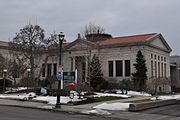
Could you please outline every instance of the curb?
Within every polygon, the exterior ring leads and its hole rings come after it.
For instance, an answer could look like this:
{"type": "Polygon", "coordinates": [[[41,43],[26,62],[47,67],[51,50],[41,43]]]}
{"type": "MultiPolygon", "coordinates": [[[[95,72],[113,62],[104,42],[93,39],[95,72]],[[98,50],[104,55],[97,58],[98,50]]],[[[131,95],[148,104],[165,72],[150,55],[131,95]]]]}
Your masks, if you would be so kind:
{"type": "MultiPolygon", "coordinates": [[[[0,106],[4,106],[13,107],[23,108],[32,109],[45,111],[54,112],[58,113],[59,112],[67,114],[75,114],[84,115],[91,116],[92,114],[89,114],[83,113],[79,111],[72,111],[64,110],[60,108],[60,109],[55,108],[51,109],[49,109],[38,107],[29,106],[15,105],[1,104],[0,105],[0,106]]],[[[93,114],[94,117],[95,116],[99,116],[107,118],[108,116],[101,115],[97,114],[93,114]]],[[[110,116],[112,117],[110,118],[118,118],[116,117],[110,116]]]]}
{"type": "Polygon", "coordinates": [[[143,110],[152,108],[164,106],[176,104],[180,103],[180,101],[174,100],[176,99],[172,99],[170,100],[162,100],[150,101],[139,103],[134,103],[129,105],[129,111],[133,111],[134,112],[143,110]]]}

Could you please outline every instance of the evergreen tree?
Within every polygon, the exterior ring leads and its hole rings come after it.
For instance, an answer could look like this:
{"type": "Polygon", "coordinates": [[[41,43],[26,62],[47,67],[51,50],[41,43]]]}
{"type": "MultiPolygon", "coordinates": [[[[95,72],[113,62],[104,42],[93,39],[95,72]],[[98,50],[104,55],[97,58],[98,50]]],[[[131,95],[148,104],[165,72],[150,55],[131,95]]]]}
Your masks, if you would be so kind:
{"type": "Polygon", "coordinates": [[[147,76],[146,71],[147,73],[146,61],[141,51],[139,50],[136,57],[136,64],[135,62],[134,66],[136,70],[136,72],[134,73],[132,73],[133,78],[132,79],[134,80],[134,84],[136,88],[138,91],[142,91],[145,90],[147,76]]]}
{"type": "Polygon", "coordinates": [[[91,87],[96,91],[98,91],[102,89],[106,89],[108,84],[108,83],[105,79],[104,81],[103,75],[101,69],[101,64],[100,64],[98,56],[94,55],[90,64],[90,72],[89,76],[91,87]]]}

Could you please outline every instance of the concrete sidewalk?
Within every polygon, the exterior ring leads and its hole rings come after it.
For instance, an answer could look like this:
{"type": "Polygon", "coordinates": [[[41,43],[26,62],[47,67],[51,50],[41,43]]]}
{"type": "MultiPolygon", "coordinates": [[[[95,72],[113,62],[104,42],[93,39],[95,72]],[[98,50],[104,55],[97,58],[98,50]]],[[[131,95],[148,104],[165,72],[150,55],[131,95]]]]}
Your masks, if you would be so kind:
{"type": "Polygon", "coordinates": [[[23,101],[7,99],[0,99],[0,105],[10,106],[23,107],[31,108],[42,109],[47,109],[52,110],[52,109],[56,111],[60,111],[74,113],[81,113],[83,111],[92,110],[94,106],[96,106],[103,103],[120,103],[124,102],[129,103],[135,101],[140,101],[145,100],[150,98],[151,97],[146,97],[141,96],[132,98],[124,99],[114,100],[108,101],[98,102],[86,104],[80,105],[61,105],[61,108],[59,109],[55,108],[55,106],[46,104],[46,103],[39,102],[27,101],[23,101]]]}

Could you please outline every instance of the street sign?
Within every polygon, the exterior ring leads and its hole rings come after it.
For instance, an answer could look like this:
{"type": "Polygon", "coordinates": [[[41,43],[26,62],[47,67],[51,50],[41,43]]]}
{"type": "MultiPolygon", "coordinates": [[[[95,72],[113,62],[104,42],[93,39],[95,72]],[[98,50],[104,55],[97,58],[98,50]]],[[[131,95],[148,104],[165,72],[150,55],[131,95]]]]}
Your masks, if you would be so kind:
{"type": "Polygon", "coordinates": [[[57,76],[57,80],[60,81],[62,80],[62,76],[61,73],[58,73],[57,76]]]}
{"type": "Polygon", "coordinates": [[[75,81],[75,72],[63,72],[63,80],[64,86],[68,87],[69,82],[70,83],[74,83],[75,81]]]}

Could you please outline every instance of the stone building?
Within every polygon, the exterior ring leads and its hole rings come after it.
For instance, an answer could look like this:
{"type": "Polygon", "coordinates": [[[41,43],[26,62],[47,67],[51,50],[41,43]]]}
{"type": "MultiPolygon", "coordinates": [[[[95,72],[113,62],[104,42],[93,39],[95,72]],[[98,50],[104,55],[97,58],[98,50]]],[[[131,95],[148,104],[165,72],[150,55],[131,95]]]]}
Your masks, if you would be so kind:
{"type": "MultiPolygon", "coordinates": [[[[102,67],[103,77],[107,80],[111,82],[118,82],[124,79],[131,79],[131,74],[135,72],[134,64],[136,59],[136,54],[140,49],[145,57],[147,68],[147,89],[152,90],[163,92],[167,92],[171,91],[170,72],[170,55],[171,49],[161,34],[157,33],[145,34],[117,37],[113,37],[108,34],[102,34],[96,33],[98,34],[90,34],[86,36],[86,39],[81,38],[79,34],[77,39],[70,43],[63,44],[62,60],[63,70],[66,71],[73,71],[77,68],[78,79],[78,84],[89,83],[88,79],[88,65],[91,59],[94,54],[98,55],[102,67]]],[[[41,79],[43,79],[47,76],[55,75],[58,70],[57,66],[58,60],[57,51],[53,49],[50,53],[54,54],[48,61],[45,67],[42,60],[49,52],[42,53],[38,60],[38,61],[42,61],[38,65],[43,67],[41,79]]]]}
{"type": "MultiPolygon", "coordinates": [[[[86,36],[86,39],[81,38],[78,34],[78,38],[72,42],[63,44],[62,57],[62,64],[63,70],[68,72],[77,70],[77,79],[80,86],[85,83],[89,84],[88,77],[88,69],[89,63],[92,58],[94,54],[98,55],[100,61],[103,74],[103,77],[110,82],[118,83],[124,79],[131,79],[131,74],[135,72],[134,64],[136,59],[136,54],[140,49],[145,57],[147,69],[147,88],[150,90],[154,90],[163,92],[167,92],[171,91],[170,72],[170,55],[171,49],[161,34],[157,33],[145,34],[117,37],[113,37],[109,34],[102,34],[98,33],[96,34],[90,34],[86,36]]],[[[43,51],[39,52],[39,57],[37,58],[35,63],[39,66],[35,73],[39,74],[40,68],[42,68],[42,73],[40,77],[41,79],[45,79],[48,75],[49,76],[57,75],[58,69],[58,51],[57,46],[48,51],[43,51]],[[46,66],[44,61],[47,56],[49,56],[46,66]]],[[[4,42],[0,41],[0,52],[4,57],[9,58],[14,57],[10,53],[8,47],[8,42],[4,42]]]]}
{"type": "Polygon", "coordinates": [[[172,85],[173,91],[179,91],[180,89],[180,56],[174,55],[176,56],[171,56],[170,59],[170,70],[172,85]]]}

